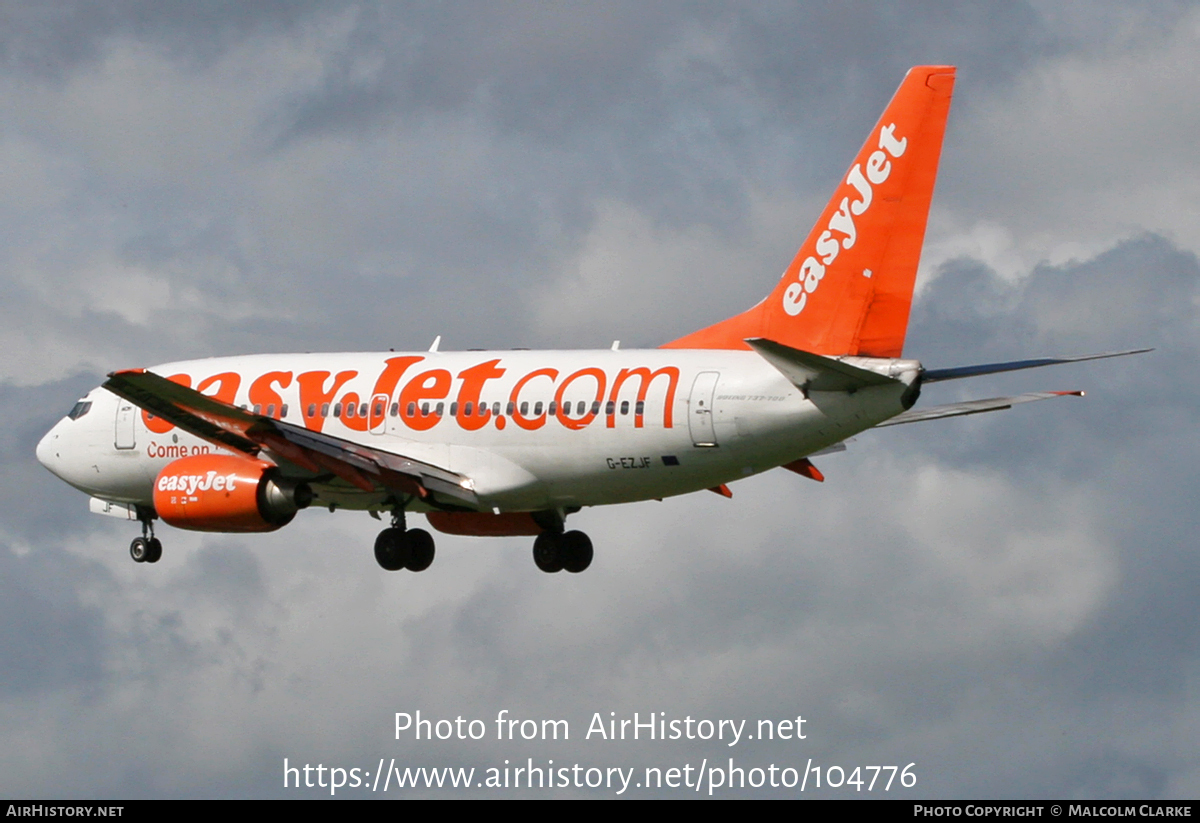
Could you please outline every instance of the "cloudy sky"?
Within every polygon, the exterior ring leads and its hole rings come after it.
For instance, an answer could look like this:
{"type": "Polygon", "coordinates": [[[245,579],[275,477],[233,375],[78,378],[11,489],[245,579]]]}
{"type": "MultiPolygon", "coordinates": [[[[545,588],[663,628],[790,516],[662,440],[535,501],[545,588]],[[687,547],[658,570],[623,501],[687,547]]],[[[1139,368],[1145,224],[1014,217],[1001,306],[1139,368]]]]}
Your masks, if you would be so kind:
{"type": "Polygon", "coordinates": [[[413,3],[12,3],[0,5],[0,401],[9,425],[0,436],[0,793],[12,797],[259,797],[283,795],[283,762],[376,770],[380,757],[410,766],[566,765],[670,768],[733,759],[738,767],[915,765],[917,797],[1194,797],[1200,794],[1200,629],[1197,625],[1200,305],[1200,7],[1186,3],[1003,3],[413,3]],[[36,440],[109,370],[193,357],[268,351],[424,349],[438,333],[450,348],[653,346],[746,308],[770,290],[909,66],[954,63],[958,77],[906,352],[932,366],[1152,346],[1150,355],[929,387],[923,403],[1042,389],[1087,389],[1087,397],[859,435],[845,453],[820,459],[823,486],[780,470],[734,484],[732,501],[708,494],[581,513],[571,523],[592,535],[598,556],[586,575],[542,575],[531,563],[528,539],[440,538],[437,562],[422,575],[382,573],[370,553],[377,523],[362,514],[308,511],[278,534],[243,537],[163,531],[165,559],[153,568],[129,562],[130,524],[87,514],[86,500],[35,463],[36,440]],[[805,718],[805,741],[584,741],[593,713],[742,720],[805,718]],[[395,740],[395,712],[489,721],[489,738],[475,742],[395,740]],[[568,719],[569,742],[496,742],[492,721],[502,709],[515,718],[568,719]]]}

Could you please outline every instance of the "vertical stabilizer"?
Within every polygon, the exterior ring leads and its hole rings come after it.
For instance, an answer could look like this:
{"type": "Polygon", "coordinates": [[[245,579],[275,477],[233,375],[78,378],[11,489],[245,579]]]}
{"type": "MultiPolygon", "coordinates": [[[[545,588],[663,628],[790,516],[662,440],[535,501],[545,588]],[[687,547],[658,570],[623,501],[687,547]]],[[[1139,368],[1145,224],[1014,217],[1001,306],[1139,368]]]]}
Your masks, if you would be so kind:
{"type": "Polygon", "coordinates": [[[753,309],[666,344],[663,348],[703,348],[744,349],[746,338],[766,338],[800,350],[828,355],[901,356],[955,75],[952,66],[919,66],[910,70],[841,182],[828,205],[773,292],[753,309]]]}

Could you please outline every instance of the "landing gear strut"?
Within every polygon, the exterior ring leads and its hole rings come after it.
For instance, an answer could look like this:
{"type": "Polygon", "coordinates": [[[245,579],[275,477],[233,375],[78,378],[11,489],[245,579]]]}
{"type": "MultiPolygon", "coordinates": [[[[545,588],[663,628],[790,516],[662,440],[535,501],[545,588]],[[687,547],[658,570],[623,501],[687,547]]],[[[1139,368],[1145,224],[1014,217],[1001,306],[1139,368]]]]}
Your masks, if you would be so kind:
{"type": "Polygon", "coordinates": [[[376,539],[374,548],[376,560],[383,569],[390,571],[396,571],[406,568],[414,572],[424,571],[432,564],[435,554],[435,545],[432,536],[423,529],[406,529],[404,509],[397,509],[393,512],[392,526],[381,531],[376,539]]]}
{"type": "Polygon", "coordinates": [[[137,511],[138,517],[142,524],[143,536],[133,540],[130,545],[130,556],[136,563],[156,563],[162,557],[162,544],[153,534],[153,514],[147,513],[140,506],[137,511]]]}
{"type": "Polygon", "coordinates": [[[533,548],[534,562],[540,570],[549,573],[565,570],[572,573],[578,573],[587,569],[592,561],[594,552],[590,539],[584,532],[575,530],[562,533],[551,531],[544,531],[535,540],[533,548]]]}

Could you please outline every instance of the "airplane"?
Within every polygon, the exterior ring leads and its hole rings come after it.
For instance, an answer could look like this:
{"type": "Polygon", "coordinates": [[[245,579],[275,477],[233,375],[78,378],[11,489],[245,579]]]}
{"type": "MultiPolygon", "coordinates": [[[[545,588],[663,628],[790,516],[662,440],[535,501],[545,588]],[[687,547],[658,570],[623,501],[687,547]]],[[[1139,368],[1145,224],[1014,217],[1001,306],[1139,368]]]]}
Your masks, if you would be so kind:
{"type": "Polygon", "coordinates": [[[750,309],[651,350],[439,351],[439,339],[425,352],[250,355],[196,360],[112,372],[42,438],[36,456],[53,474],[90,496],[90,511],[140,521],[142,532],[129,547],[133,561],[155,564],[163,553],[153,525],[157,518],[176,528],[215,532],[266,532],[279,529],[307,507],[358,510],[391,520],[374,541],[375,559],[386,570],[424,571],[434,559],[435,542],[427,530],[407,527],[407,514],[422,513],[432,529],[452,535],[532,536],[534,564],[544,572],[583,572],[595,555],[589,536],[564,524],[583,507],[656,499],[708,490],[730,497],[729,482],[780,467],[822,482],[812,457],[845,449],[847,439],[872,428],[986,412],[1081,392],[1037,392],[915,409],[922,386],[939,381],[1137,353],[1148,349],[932,369],[902,352],[955,76],[953,66],[920,66],[910,69],[794,259],[766,298],[750,309]]]}

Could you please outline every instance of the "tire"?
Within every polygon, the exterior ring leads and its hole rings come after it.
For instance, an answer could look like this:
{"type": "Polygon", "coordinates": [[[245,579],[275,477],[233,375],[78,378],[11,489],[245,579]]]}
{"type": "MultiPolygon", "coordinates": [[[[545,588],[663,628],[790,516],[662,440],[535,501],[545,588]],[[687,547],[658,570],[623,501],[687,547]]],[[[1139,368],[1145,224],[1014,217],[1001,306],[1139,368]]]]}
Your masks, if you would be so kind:
{"type": "Polygon", "coordinates": [[[138,563],[142,563],[146,562],[149,554],[149,545],[146,539],[139,537],[133,540],[130,545],[130,555],[133,560],[138,563]]]}
{"type": "Polygon", "coordinates": [[[396,528],[388,528],[380,532],[376,539],[374,549],[376,561],[384,569],[390,571],[397,571],[404,568],[408,560],[408,545],[403,531],[396,528]]]}
{"type": "Polygon", "coordinates": [[[408,530],[404,535],[408,546],[409,556],[407,567],[410,571],[419,572],[427,569],[434,560],[435,552],[435,545],[434,540],[428,532],[420,528],[408,530]]]}
{"type": "Polygon", "coordinates": [[[147,553],[145,560],[148,563],[156,563],[161,559],[163,551],[161,541],[156,538],[150,538],[148,542],[147,553]]]}
{"type": "Polygon", "coordinates": [[[552,532],[542,532],[535,540],[533,547],[533,556],[535,564],[541,571],[549,573],[557,572],[563,569],[563,554],[561,550],[561,536],[552,532]]]}
{"type": "Polygon", "coordinates": [[[585,570],[590,566],[594,554],[592,544],[589,537],[582,531],[568,531],[560,537],[560,552],[562,556],[563,569],[571,573],[579,573],[585,570]]]}

